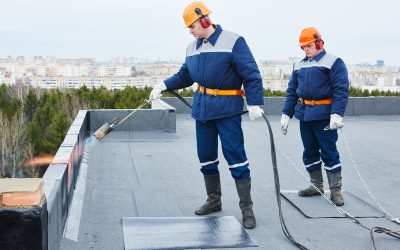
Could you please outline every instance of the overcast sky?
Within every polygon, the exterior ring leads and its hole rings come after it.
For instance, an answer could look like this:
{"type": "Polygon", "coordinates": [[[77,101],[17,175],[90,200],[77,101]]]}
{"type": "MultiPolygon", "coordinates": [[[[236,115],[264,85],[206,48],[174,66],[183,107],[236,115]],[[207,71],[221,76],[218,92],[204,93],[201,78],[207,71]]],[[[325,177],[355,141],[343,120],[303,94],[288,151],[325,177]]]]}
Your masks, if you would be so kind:
{"type": "MultiPolygon", "coordinates": [[[[184,58],[186,46],[193,38],[185,28],[182,17],[183,8],[191,1],[180,0],[51,0],[0,0],[0,57],[23,55],[27,57],[38,56],[54,56],[61,58],[94,57],[100,60],[106,60],[114,56],[158,57],[163,58],[179,57],[184,58]]],[[[377,59],[383,59],[387,65],[400,65],[400,0],[331,0],[327,1],[269,0],[209,0],[204,2],[213,12],[210,17],[214,23],[221,24],[222,28],[243,35],[257,60],[286,59],[291,56],[302,57],[303,53],[297,45],[299,32],[303,27],[316,26],[322,34],[328,52],[341,57],[348,63],[375,63],[377,59]]]]}

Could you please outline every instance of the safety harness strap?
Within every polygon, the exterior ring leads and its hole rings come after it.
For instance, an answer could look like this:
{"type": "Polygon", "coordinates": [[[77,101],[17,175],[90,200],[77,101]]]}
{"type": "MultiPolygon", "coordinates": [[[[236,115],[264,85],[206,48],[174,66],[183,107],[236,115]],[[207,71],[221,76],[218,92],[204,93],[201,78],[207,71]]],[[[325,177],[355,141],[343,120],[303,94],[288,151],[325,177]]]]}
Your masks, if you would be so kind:
{"type": "Polygon", "coordinates": [[[197,84],[197,88],[201,94],[205,93],[210,95],[219,96],[243,96],[245,95],[245,91],[236,89],[230,90],[212,89],[203,87],[199,84],[197,84]]]}

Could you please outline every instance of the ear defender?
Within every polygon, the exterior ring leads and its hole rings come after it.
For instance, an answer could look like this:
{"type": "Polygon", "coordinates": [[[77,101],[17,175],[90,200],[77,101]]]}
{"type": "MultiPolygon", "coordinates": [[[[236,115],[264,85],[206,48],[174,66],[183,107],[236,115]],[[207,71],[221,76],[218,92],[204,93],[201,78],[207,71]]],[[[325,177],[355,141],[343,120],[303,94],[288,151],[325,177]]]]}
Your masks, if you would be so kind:
{"type": "Polygon", "coordinates": [[[316,49],[319,50],[323,49],[324,43],[324,41],[319,37],[317,33],[315,33],[314,36],[315,39],[318,39],[315,41],[316,49]]]}
{"type": "Polygon", "coordinates": [[[201,9],[200,8],[196,8],[195,11],[196,14],[200,16],[201,16],[200,21],[201,25],[203,28],[207,28],[210,27],[211,23],[210,18],[208,16],[204,16],[202,13],[201,9]]]}
{"type": "Polygon", "coordinates": [[[203,16],[200,20],[200,22],[203,28],[207,28],[210,27],[211,23],[209,17],[207,16],[203,16]]]}

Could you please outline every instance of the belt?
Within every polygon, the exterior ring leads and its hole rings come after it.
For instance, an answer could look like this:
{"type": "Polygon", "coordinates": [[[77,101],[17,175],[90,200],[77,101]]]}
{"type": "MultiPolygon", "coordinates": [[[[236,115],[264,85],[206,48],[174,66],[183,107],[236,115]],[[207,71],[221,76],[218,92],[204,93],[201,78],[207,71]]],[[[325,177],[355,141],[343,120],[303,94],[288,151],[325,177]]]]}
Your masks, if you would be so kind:
{"type": "Polygon", "coordinates": [[[311,106],[320,105],[328,105],[333,103],[333,100],[331,99],[314,100],[308,100],[301,98],[299,98],[298,101],[299,103],[304,104],[311,106]]]}
{"type": "Polygon", "coordinates": [[[202,95],[205,91],[205,93],[210,95],[219,96],[244,96],[245,94],[246,93],[242,90],[235,89],[231,90],[227,90],[215,89],[205,88],[199,84],[198,83],[197,88],[202,95]]]}

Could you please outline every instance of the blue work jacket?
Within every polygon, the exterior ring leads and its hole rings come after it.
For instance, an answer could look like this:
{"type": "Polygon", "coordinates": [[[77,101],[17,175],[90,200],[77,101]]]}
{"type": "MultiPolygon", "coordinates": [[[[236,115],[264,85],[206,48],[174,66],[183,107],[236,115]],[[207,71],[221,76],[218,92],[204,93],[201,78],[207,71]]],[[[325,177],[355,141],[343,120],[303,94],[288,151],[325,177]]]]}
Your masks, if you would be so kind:
{"type": "Polygon", "coordinates": [[[290,117],[294,116],[301,121],[309,121],[330,119],[330,114],[337,114],[343,117],[347,106],[349,91],[349,83],[347,70],[343,60],[328,53],[323,49],[318,55],[313,58],[306,58],[294,64],[294,68],[288,85],[286,97],[282,112],[290,117]],[[299,98],[310,100],[315,100],[332,99],[333,103],[313,106],[298,102],[299,98]]]}
{"type": "MultiPolygon", "coordinates": [[[[230,90],[235,89],[239,90],[244,87],[246,99],[248,105],[263,105],[263,100],[262,81],[258,67],[252,54],[244,38],[235,33],[223,30],[218,24],[215,31],[207,40],[203,39],[196,39],[187,46],[185,63],[181,67],[178,73],[163,81],[168,89],[174,90],[188,87],[196,82],[206,88],[222,90],[230,90]]],[[[194,95],[192,113],[192,117],[199,121],[204,121],[225,118],[243,113],[243,96],[217,96],[206,94],[202,94],[197,90],[194,95]]]]}

